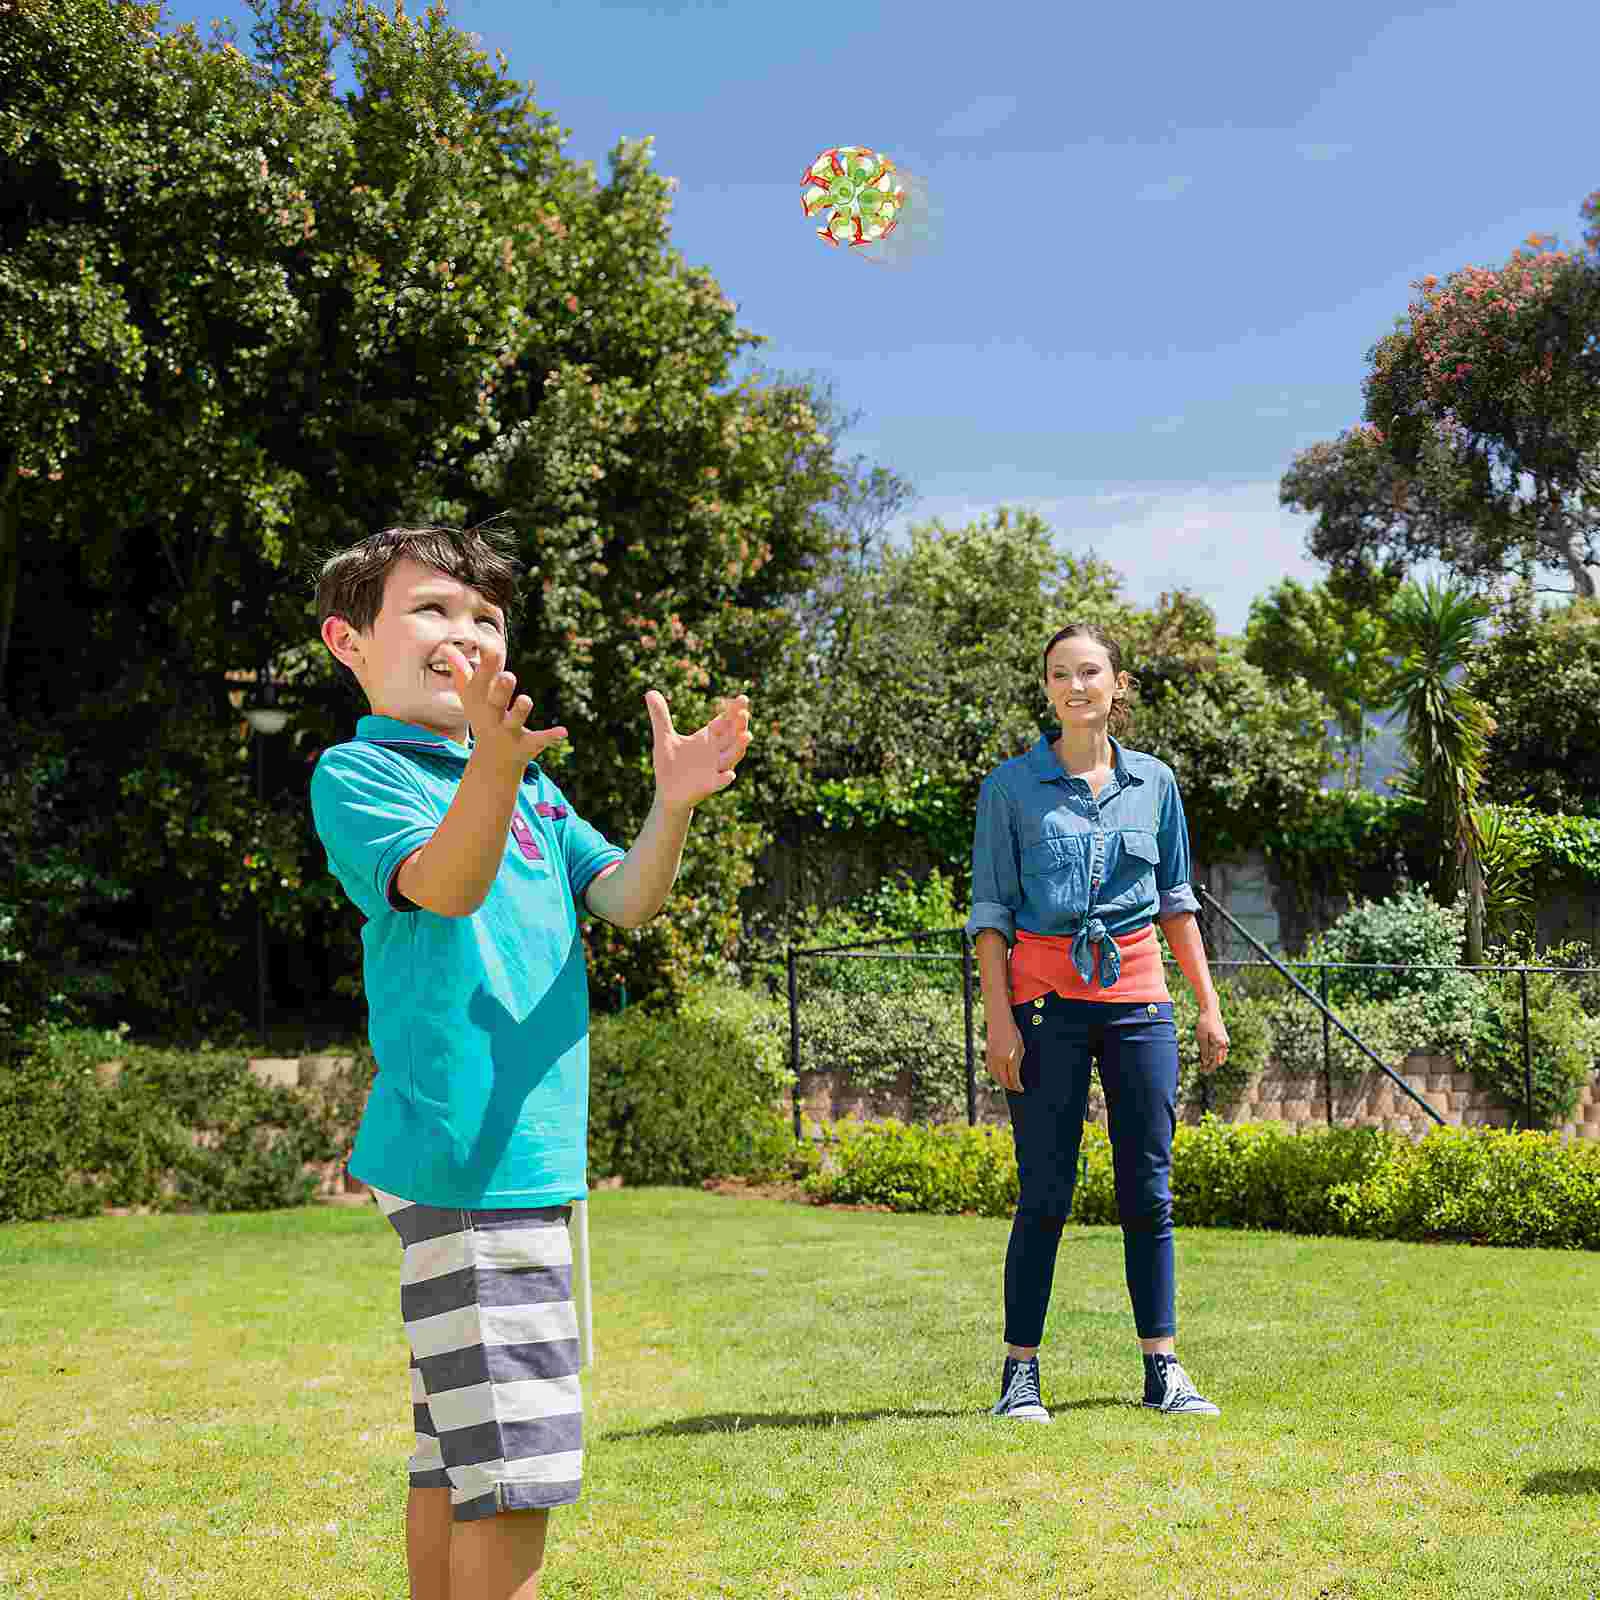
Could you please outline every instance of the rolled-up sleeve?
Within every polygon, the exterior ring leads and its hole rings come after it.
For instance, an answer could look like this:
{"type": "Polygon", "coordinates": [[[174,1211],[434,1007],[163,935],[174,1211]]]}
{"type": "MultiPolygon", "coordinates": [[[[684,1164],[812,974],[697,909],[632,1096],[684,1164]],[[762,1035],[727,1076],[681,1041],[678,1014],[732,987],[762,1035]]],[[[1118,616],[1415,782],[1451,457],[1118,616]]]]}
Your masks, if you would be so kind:
{"type": "Polygon", "coordinates": [[[1158,826],[1159,860],[1156,871],[1156,882],[1160,898],[1158,917],[1164,918],[1186,912],[1199,913],[1199,903],[1191,885],[1192,865],[1186,819],[1176,779],[1169,775],[1164,783],[1158,826]]]}
{"type": "Polygon", "coordinates": [[[973,938],[983,929],[993,929],[1005,935],[1008,945],[1015,943],[1015,915],[1022,902],[1016,835],[1010,802],[998,781],[992,775],[980,789],[972,855],[972,911],[965,930],[973,938]]]}

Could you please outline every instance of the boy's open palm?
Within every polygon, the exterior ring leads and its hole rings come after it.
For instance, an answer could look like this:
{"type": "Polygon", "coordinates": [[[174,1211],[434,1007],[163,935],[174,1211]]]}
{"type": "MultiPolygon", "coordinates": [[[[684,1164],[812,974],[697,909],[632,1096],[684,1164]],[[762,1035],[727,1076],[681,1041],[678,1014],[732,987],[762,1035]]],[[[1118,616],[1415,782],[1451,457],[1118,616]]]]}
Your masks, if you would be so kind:
{"type": "Polygon", "coordinates": [[[484,647],[476,670],[455,646],[445,645],[443,653],[473,734],[475,750],[494,763],[519,770],[568,736],[562,725],[539,731],[528,730],[525,725],[533,707],[529,695],[515,695],[516,679],[504,669],[504,649],[484,647]]]}
{"type": "Polygon", "coordinates": [[[652,724],[654,739],[653,756],[657,790],[662,802],[672,809],[688,809],[733,784],[736,767],[750,744],[748,696],[723,701],[721,713],[695,734],[684,736],[675,731],[666,699],[653,689],[645,697],[652,724]]]}

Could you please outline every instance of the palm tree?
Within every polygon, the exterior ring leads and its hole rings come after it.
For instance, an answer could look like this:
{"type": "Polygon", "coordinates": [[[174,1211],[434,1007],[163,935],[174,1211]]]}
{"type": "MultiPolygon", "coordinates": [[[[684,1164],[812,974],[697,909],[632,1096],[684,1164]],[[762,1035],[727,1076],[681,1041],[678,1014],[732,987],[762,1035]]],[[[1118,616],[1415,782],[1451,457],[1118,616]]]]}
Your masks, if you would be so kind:
{"type": "Polygon", "coordinates": [[[1464,892],[1467,900],[1466,952],[1468,965],[1482,963],[1484,946],[1483,841],[1476,813],[1486,743],[1494,725],[1485,707],[1462,687],[1459,678],[1476,645],[1479,626],[1489,617],[1488,603],[1465,588],[1431,581],[1424,586],[1412,581],[1403,586],[1392,603],[1391,620],[1401,660],[1390,690],[1392,712],[1404,717],[1403,741],[1410,762],[1398,786],[1421,801],[1439,847],[1438,890],[1447,902],[1464,892]]]}

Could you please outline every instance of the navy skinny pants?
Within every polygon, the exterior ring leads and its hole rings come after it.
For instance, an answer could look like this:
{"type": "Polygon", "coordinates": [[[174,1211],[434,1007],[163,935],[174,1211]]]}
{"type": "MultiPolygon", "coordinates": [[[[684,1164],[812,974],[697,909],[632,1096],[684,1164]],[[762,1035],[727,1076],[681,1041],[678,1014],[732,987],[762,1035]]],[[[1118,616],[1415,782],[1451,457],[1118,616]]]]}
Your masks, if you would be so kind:
{"type": "Polygon", "coordinates": [[[1053,993],[1012,1009],[1025,1046],[1020,1074],[1024,1092],[1007,1094],[1019,1166],[1020,1194],[1005,1261],[1005,1342],[1027,1348],[1041,1344],[1062,1227],[1071,1210],[1093,1061],[1098,1060],[1112,1146],[1115,1194],[1124,1238],[1125,1272],[1139,1338],[1175,1336],[1175,1278],[1170,1178],[1172,1140],[1176,1125],[1178,1050],[1171,1003],[1110,1003],[1067,999],[1053,993]]]}

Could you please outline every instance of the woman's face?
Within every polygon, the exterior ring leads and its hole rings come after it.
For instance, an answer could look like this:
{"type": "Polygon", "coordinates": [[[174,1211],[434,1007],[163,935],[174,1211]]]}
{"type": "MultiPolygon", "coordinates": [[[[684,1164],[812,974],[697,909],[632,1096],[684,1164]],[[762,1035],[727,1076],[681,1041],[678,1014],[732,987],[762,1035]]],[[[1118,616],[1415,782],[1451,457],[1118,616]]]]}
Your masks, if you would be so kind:
{"type": "Polygon", "coordinates": [[[1046,696],[1063,730],[1070,731],[1105,726],[1116,691],[1126,685],[1127,674],[1114,674],[1107,649],[1093,638],[1074,636],[1057,643],[1048,656],[1044,682],[1046,696]]]}

